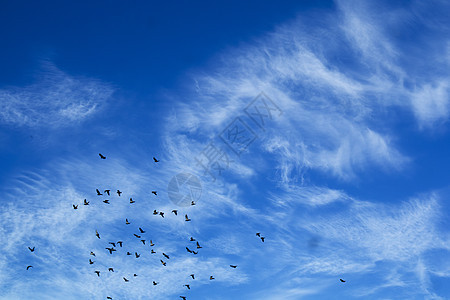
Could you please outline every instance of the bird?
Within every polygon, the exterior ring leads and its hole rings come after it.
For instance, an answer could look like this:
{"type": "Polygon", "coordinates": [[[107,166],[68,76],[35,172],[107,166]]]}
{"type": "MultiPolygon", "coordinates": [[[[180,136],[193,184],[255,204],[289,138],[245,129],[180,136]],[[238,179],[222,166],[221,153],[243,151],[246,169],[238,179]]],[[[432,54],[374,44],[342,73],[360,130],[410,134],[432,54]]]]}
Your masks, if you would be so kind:
{"type": "Polygon", "coordinates": [[[157,195],[157,191],[152,191],[152,192],[156,197],[157,195]]]}
{"type": "Polygon", "coordinates": [[[198,250],[196,253],[196,251],[192,251],[192,252],[194,255],[198,254],[198,250]]]}
{"type": "Polygon", "coordinates": [[[107,296],[107,299],[112,300],[114,298],[107,296]]]}
{"type": "Polygon", "coordinates": [[[104,200],[103,202],[107,204],[111,204],[109,202],[109,200],[104,200]]]}
{"type": "Polygon", "coordinates": [[[88,203],[87,199],[84,199],[84,203],[82,204],[87,205],[89,205],[89,201],[88,203]]]}
{"type": "Polygon", "coordinates": [[[139,230],[141,233],[145,233],[145,231],[141,228],[139,226],[139,230]]]}
{"type": "Polygon", "coordinates": [[[184,284],[186,285],[182,285],[188,288],[189,289],[190,289],[190,285],[188,284],[184,284]]]}
{"type": "Polygon", "coordinates": [[[117,190],[118,197],[119,196],[121,196],[122,192],[119,190],[117,190]]]}
{"type": "Polygon", "coordinates": [[[191,251],[187,246],[186,249],[189,253],[192,253],[192,249],[191,251]]]}
{"type": "Polygon", "coordinates": [[[186,297],[184,296],[178,296],[184,300],[186,300],[186,297]]]}
{"type": "Polygon", "coordinates": [[[168,259],[170,259],[170,258],[167,254],[163,253],[162,252],[163,256],[164,256],[168,259]]]}
{"type": "Polygon", "coordinates": [[[143,244],[144,246],[145,244],[145,240],[141,240],[141,241],[143,244]]]}
{"type": "Polygon", "coordinates": [[[114,247],[116,247],[115,243],[113,242],[109,242],[109,244],[110,244],[114,247]]]}
{"type": "Polygon", "coordinates": [[[163,266],[166,266],[166,262],[165,262],[162,260],[160,260],[163,266]]]}
{"type": "Polygon", "coordinates": [[[172,214],[173,212],[176,216],[178,211],[179,210],[172,210],[172,214]]]}
{"type": "Polygon", "coordinates": [[[90,255],[95,256],[96,256],[94,252],[93,253],[91,250],[90,255]]]}
{"type": "Polygon", "coordinates": [[[130,204],[131,204],[135,203],[134,199],[133,201],[131,197],[130,199],[130,204]]]}
{"type": "Polygon", "coordinates": [[[99,154],[100,158],[102,159],[106,159],[106,157],[100,153],[99,154]]]}
{"type": "Polygon", "coordinates": [[[123,243],[122,241],[118,241],[117,243],[117,245],[118,243],[121,248],[123,243]]]}
{"type": "Polygon", "coordinates": [[[153,212],[153,215],[157,215],[158,213],[155,209],[153,212]]]}
{"type": "Polygon", "coordinates": [[[189,219],[187,213],[185,216],[185,221],[191,221],[191,219],[189,219]]]}
{"type": "Polygon", "coordinates": [[[100,275],[100,271],[95,271],[95,272],[99,278],[100,275]]]}
{"type": "Polygon", "coordinates": [[[151,253],[151,254],[155,254],[156,253],[152,248],[151,253]]]}
{"type": "Polygon", "coordinates": [[[339,280],[344,283],[346,282],[346,281],[342,279],[339,280]]]}
{"type": "Polygon", "coordinates": [[[210,276],[210,280],[213,280],[216,279],[212,276],[210,276]]]}
{"type": "Polygon", "coordinates": [[[150,241],[150,246],[154,246],[155,245],[152,241],[151,239],[150,241]]]}
{"type": "Polygon", "coordinates": [[[256,233],[256,236],[261,237],[260,233],[258,233],[260,232],[256,233]]]}
{"type": "Polygon", "coordinates": [[[33,268],[33,266],[29,265],[29,267],[28,265],[26,269],[29,270],[31,268],[33,268]]]}
{"type": "Polygon", "coordinates": [[[140,257],[140,253],[139,255],[136,251],[135,253],[135,257],[138,258],[140,257]]]}
{"type": "Polygon", "coordinates": [[[154,156],[153,158],[154,162],[159,162],[159,160],[157,160],[154,156]]]}
{"type": "Polygon", "coordinates": [[[108,271],[113,272],[114,272],[114,269],[112,268],[108,268],[108,271]]]}
{"type": "Polygon", "coordinates": [[[95,261],[92,261],[90,258],[89,260],[89,264],[94,264],[95,261]]]}
{"type": "Polygon", "coordinates": [[[197,241],[192,237],[190,237],[190,241],[197,241]]]}
{"type": "Polygon", "coordinates": [[[231,268],[237,268],[237,266],[235,265],[230,265],[231,268]]]}
{"type": "Polygon", "coordinates": [[[196,203],[193,201],[191,201],[191,205],[194,206],[196,203]]]}
{"type": "Polygon", "coordinates": [[[158,283],[159,282],[152,281],[153,285],[157,285],[158,283]]]}
{"type": "Polygon", "coordinates": [[[100,236],[97,230],[96,231],[96,235],[99,240],[100,238],[100,236]]]}
{"type": "Polygon", "coordinates": [[[127,251],[127,255],[132,255],[132,253],[128,252],[127,251]]]}
{"type": "Polygon", "coordinates": [[[108,189],[103,191],[105,192],[103,193],[106,193],[109,197],[110,193],[110,190],[108,189]]]}
{"type": "Polygon", "coordinates": [[[194,274],[190,274],[190,276],[193,278],[191,279],[195,279],[195,278],[194,274]]]}
{"type": "Polygon", "coordinates": [[[103,195],[97,188],[96,191],[98,196],[103,195]]]}
{"type": "Polygon", "coordinates": [[[35,247],[32,248],[28,247],[28,249],[32,252],[36,251],[35,250],[35,247]]]}
{"type": "Polygon", "coordinates": [[[262,242],[264,242],[265,238],[266,237],[261,237],[262,242]]]}
{"type": "Polygon", "coordinates": [[[164,219],[164,212],[159,212],[159,213],[164,219]]]}
{"type": "Polygon", "coordinates": [[[78,209],[78,205],[73,205],[73,209],[76,209],[74,210],[78,209]]]}
{"type": "Polygon", "coordinates": [[[129,225],[130,223],[127,218],[126,220],[126,225],[129,225]]]}
{"type": "Polygon", "coordinates": [[[139,276],[137,274],[133,274],[134,278],[135,277],[139,276]]]}
{"type": "Polygon", "coordinates": [[[196,245],[197,243],[197,249],[203,248],[199,245],[198,241],[197,240],[196,245]]]}
{"type": "Polygon", "coordinates": [[[141,236],[136,234],[134,234],[135,237],[140,238],[141,238],[141,236]]]}
{"type": "Polygon", "coordinates": [[[123,279],[125,282],[129,282],[129,280],[127,278],[123,277],[123,279]]]}
{"type": "Polygon", "coordinates": [[[109,251],[111,255],[113,251],[116,251],[116,249],[112,248],[107,248],[109,247],[105,248],[105,249],[109,250],[109,251]]]}

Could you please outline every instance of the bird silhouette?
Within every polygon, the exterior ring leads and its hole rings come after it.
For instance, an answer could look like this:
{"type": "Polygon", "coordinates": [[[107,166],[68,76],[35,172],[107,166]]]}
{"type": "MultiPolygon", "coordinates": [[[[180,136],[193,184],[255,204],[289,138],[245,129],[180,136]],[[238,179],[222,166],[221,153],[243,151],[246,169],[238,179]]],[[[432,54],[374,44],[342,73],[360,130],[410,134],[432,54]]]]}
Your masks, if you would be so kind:
{"type": "Polygon", "coordinates": [[[141,236],[136,234],[134,234],[135,237],[140,238],[141,238],[141,236]]]}
{"type": "Polygon", "coordinates": [[[110,190],[108,189],[103,191],[105,192],[103,193],[106,193],[109,197],[110,193],[110,190]]]}
{"type": "Polygon", "coordinates": [[[190,237],[190,241],[197,241],[192,237],[190,237]]]}
{"type": "Polygon", "coordinates": [[[122,241],[118,241],[117,243],[117,245],[118,243],[121,248],[123,243],[122,241]]]}
{"type": "Polygon", "coordinates": [[[150,241],[150,246],[154,246],[155,245],[152,241],[151,239],[150,241]]]}
{"type": "Polygon", "coordinates": [[[95,261],[92,261],[90,258],[89,260],[89,264],[94,264],[95,261]]]}
{"type": "Polygon", "coordinates": [[[145,231],[141,228],[139,226],[139,230],[141,233],[145,233],[145,231]]]}
{"type": "Polygon", "coordinates": [[[198,241],[197,240],[196,245],[197,243],[197,249],[203,248],[199,245],[198,241]]]}
{"type": "Polygon", "coordinates": [[[184,284],[186,285],[182,285],[188,288],[189,289],[190,289],[190,285],[188,284],[184,284]]]}
{"type": "Polygon", "coordinates": [[[32,248],[28,247],[28,249],[32,252],[36,251],[35,250],[35,247],[32,248]]]}
{"type": "Polygon", "coordinates": [[[191,201],[191,205],[194,206],[196,203],[193,201],[191,201]]]}
{"type": "Polygon", "coordinates": [[[198,250],[196,253],[196,251],[192,251],[192,252],[194,255],[198,254],[198,250]]]}
{"type": "Polygon", "coordinates": [[[190,276],[193,278],[191,279],[195,279],[195,278],[194,274],[190,274],[190,276]]]}
{"type": "Polygon", "coordinates": [[[88,203],[87,199],[84,199],[84,203],[82,204],[87,205],[89,205],[89,201],[88,203]]]}
{"type": "Polygon", "coordinates": [[[265,241],[265,237],[261,237],[261,241],[264,242],[265,241]]]}
{"type": "Polygon", "coordinates": [[[141,241],[143,244],[144,246],[145,244],[145,240],[141,240],[141,241]]]}
{"type": "Polygon", "coordinates": [[[260,232],[256,233],[256,236],[261,237],[260,233],[258,233],[260,232]]]}
{"type": "Polygon", "coordinates": [[[129,282],[129,280],[127,278],[123,277],[123,279],[125,282],[129,282]]]}
{"type": "Polygon", "coordinates": [[[184,300],[186,300],[186,297],[184,296],[178,296],[184,300]]]}
{"type": "Polygon", "coordinates": [[[106,249],[110,252],[111,255],[113,251],[116,251],[116,249],[112,248],[107,248],[109,247],[105,248],[106,249]]]}
{"type": "Polygon", "coordinates": [[[152,248],[151,253],[151,254],[155,254],[156,253],[152,248]]]}
{"type": "Polygon", "coordinates": [[[96,236],[99,240],[100,238],[100,236],[97,230],[96,231],[96,236]]]}
{"type": "Polygon", "coordinates": [[[164,218],[164,212],[160,212],[159,214],[164,218]]]}
{"type": "Polygon", "coordinates": [[[111,204],[109,202],[109,200],[104,200],[103,202],[107,204],[111,204]]]}
{"type": "Polygon", "coordinates": [[[33,268],[33,266],[29,265],[29,267],[28,265],[26,269],[29,270],[31,268],[33,268]]]}
{"type": "Polygon", "coordinates": [[[122,192],[119,190],[117,190],[118,197],[119,196],[121,196],[122,192]]]}
{"type": "Polygon", "coordinates": [[[231,268],[237,268],[237,266],[235,265],[230,265],[231,268]]]}
{"type": "Polygon", "coordinates": [[[152,192],[156,197],[157,195],[157,191],[152,191],[152,192]]]}
{"type": "Polygon", "coordinates": [[[99,154],[100,158],[102,159],[106,159],[106,157],[100,153],[99,154]]]}
{"type": "Polygon", "coordinates": [[[191,251],[187,246],[186,249],[189,253],[192,253],[192,249],[191,251]]]}
{"type": "Polygon", "coordinates": [[[160,260],[163,266],[166,266],[166,262],[165,262],[162,260],[160,260]]]}
{"type": "Polygon", "coordinates": [[[112,300],[114,298],[112,298],[108,296],[107,299],[112,300]]]}
{"type": "Polygon", "coordinates": [[[172,214],[173,212],[176,216],[178,211],[176,210],[172,210],[172,214]]]}
{"type": "Polygon", "coordinates": [[[140,253],[139,255],[136,251],[135,253],[135,257],[138,258],[140,257],[140,253]]]}
{"type": "Polygon", "coordinates": [[[96,273],[99,278],[100,276],[100,271],[95,271],[95,273],[96,273]]]}
{"type": "Polygon", "coordinates": [[[168,259],[170,259],[170,258],[167,254],[163,253],[162,252],[163,256],[164,256],[168,259]]]}
{"type": "Polygon", "coordinates": [[[110,272],[114,272],[114,269],[112,268],[108,268],[109,273],[110,272]]]}
{"type": "Polygon", "coordinates": [[[97,188],[96,191],[98,196],[103,195],[97,188]]]}
{"type": "Polygon", "coordinates": [[[130,204],[131,204],[135,203],[134,199],[133,201],[131,197],[130,199],[130,204]]]}
{"type": "Polygon", "coordinates": [[[346,281],[342,279],[339,280],[344,283],[346,282],[346,281]]]}
{"type": "Polygon", "coordinates": [[[159,160],[157,160],[154,156],[153,158],[154,162],[159,162],[159,160]]]}
{"type": "Polygon", "coordinates": [[[109,244],[110,244],[114,247],[116,247],[115,243],[113,242],[109,242],[109,244]]]}
{"type": "Polygon", "coordinates": [[[157,215],[158,213],[155,209],[153,212],[153,215],[157,215]]]}
{"type": "Polygon", "coordinates": [[[128,252],[127,251],[127,255],[132,255],[132,253],[128,252]]]}
{"type": "Polygon", "coordinates": [[[189,219],[187,213],[185,216],[185,221],[191,221],[191,219],[189,219]]]}
{"type": "Polygon", "coordinates": [[[133,274],[134,278],[135,277],[139,276],[137,274],[133,274]]]}
{"type": "Polygon", "coordinates": [[[130,223],[127,218],[126,220],[126,225],[129,225],[130,223]]]}
{"type": "Polygon", "coordinates": [[[93,253],[91,250],[90,255],[95,256],[96,256],[94,252],[93,253]]]}
{"type": "Polygon", "coordinates": [[[78,205],[73,205],[73,209],[76,209],[74,210],[78,209],[78,205]]]}
{"type": "Polygon", "coordinates": [[[157,285],[158,283],[159,282],[152,281],[153,285],[157,285]]]}
{"type": "Polygon", "coordinates": [[[213,280],[216,279],[212,276],[210,276],[210,280],[213,280]]]}

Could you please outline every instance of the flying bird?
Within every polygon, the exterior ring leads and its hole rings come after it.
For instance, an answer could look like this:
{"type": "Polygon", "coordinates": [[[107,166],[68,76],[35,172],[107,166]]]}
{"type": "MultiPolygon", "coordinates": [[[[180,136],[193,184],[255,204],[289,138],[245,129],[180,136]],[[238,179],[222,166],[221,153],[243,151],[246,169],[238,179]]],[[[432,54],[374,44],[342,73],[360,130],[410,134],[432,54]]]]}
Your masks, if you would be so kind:
{"type": "Polygon", "coordinates": [[[100,153],[99,154],[100,158],[102,159],[106,159],[106,157],[100,153]]]}
{"type": "Polygon", "coordinates": [[[132,255],[132,253],[128,252],[127,251],[127,255],[132,255]]]}
{"type": "Polygon", "coordinates": [[[172,214],[173,212],[176,216],[178,211],[176,210],[172,210],[172,214]]]}
{"type": "Polygon", "coordinates": [[[237,268],[237,266],[235,265],[230,265],[231,268],[237,268]]]}
{"type": "Polygon", "coordinates": [[[76,209],[74,210],[78,209],[78,205],[73,205],[73,209],[76,209]]]}
{"type": "Polygon", "coordinates": [[[110,244],[114,247],[116,247],[115,243],[113,242],[109,242],[109,244],[110,244]]]}
{"type": "Polygon", "coordinates": [[[152,248],[151,253],[151,254],[155,254],[156,253],[152,248]]]}
{"type": "Polygon", "coordinates": [[[131,204],[135,203],[134,199],[133,201],[131,197],[130,199],[130,204],[131,204]]]}
{"type": "Polygon", "coordinates": [[[121,248],[123,243],[122,241],[118,241],[117,243],[117,245],[118,243],[121,248]]]}
{"type": "Polygon", "coordinates": [[[96,191],[98,196],[103,195],[97,188],[96,191]]]}
{"type": "Polygon", "coordinates": [[[260,232],[256,233],[256,236],[261,237],[260,233],[258,233],[260,232]]]}
{"type": "Polygon", "coordinates": [[[99,278],[100,275],[100,271],[95,271],[95,272],[99,278]]]}
{"type": "Polygon", "coordinates": [[[96,236],[99,240],[100,238],[100,236],[97,230],[96,231],[96,236]]]}
{"type": "Polygon", "coordinates": [[[126,225],[129,225],[130,223],[127,218],[126,220],[126,225]]]}
{"type": "Polygon", "coordinates": [[[197,241],[192,237],[190,237],[190,241],[197,241]]]}
{"type": "Polygon", "coordinates": [[[194,206],[196,203],[193,201],[191,201],[191,205],[194,206]]]}
{"type": "Polygon", "coordinates": [[[186,249],[189,253],[192,253],[192,249],[191,251],[187,246],[186,249]]]}
{"type": "Polygon", "coordinates": [[[166,266],[166,262],[165,262],[162,260],[160,260],[163,266],[166,266]]]}
{"type": "Polygon", "coordinates": [[[145,240],[141,240],[141,241],[143,244],[144,246],[145,244],[145,240]]]}
{"type": "Polygon", "coordinates": [[[190,274],[190,276],[193,278],[191,279],[195,279],[195,278],[194,274],[190,274]]]}
{"type": "Polygon", "coordinates": [[[212,276],[210,276],[210,280],[213,280],[216,279],[212,276]]]}
{"type": "Polygon", "coordinates": [[[136,251],[135,253],[135,257],[138,258],[140,257],[140,253],[139,255],[136,251]]]}
{"type": "Polygon", "coordinates": [[[189,219],[187,213],[185,216],[185,221],[191,221],[191,219],[189,219]]]}
{"type": "Polygon", "coordinates": [[[123,277],[123,279],[125,282],[129,282],[129,280],[127,278],[123,277]]]}
{"type": "Polygon", "coordinates": [[[159,283],[154,281],[153,282],[152,281],[153,285],[157,285],[159,283]]]}
{"type": "Polygon", "coordinates": [[[35,247],[32,248],[28,247],[28,249],[32,252],[36,251],[35,250],[35,247]]]}
{"type": "Polygon", "coordinates": [[[109,247],[105,248],[105,249],[109,250],[109,251],[111,255],[113,251],[116,251],[116,249],[112,248],[107,248],[109,247]]]}
{"type": "Polygon", "coordinates": [[[121,196],[122,192],[119,190],[117,190],[118,197],[119,196],[121,196]]]}
{"type": "Polygon", "coordinates": [[[28,265],[26,269],[29,270],[31,268],[33,268],[33,266],[29,265],[29,267],[28,265]]]}
{"type": "Polygon", "coordinates": [[[182,285],[188,288],[189,289],[190,289],[190,285],[188,284],[184,284],[186,285],[182,285]]]}
{"type": "Polygon", "coordinates": [[[194,255],[198,254],[198,250],[196,253],[196,251],[192,251],[194,255]]]}
{"type": "Polygon", "coordinates": [[[262,242],[266,241],[265,240],[265,237],[261,237],[262,242]]]}
{"type": "Polygon", "coordinates": [[[108,296],[107,299],[112,300],[114,298],[112,298],[108,296]]]}
{"type": "Polygon", "coordinates": [[[168,259],[170,259],[170,258],[167,254],[163,253],[162,252],[163,256],[164,256],[168,259]]]}
{"type": "Polygon", "coordinates": [[[342,279],[339,280],[344,283],[346,282],[346,281],[342,279]]]}
{"type": "Polygon", "coordinates": [[[184,300],[186,300],[186,297],[184,296],[178,296],[184,300]]]}
{"type": "Polygon", "coordinates": [[[89,201],[88,203],[87,199],[84,199],[84,203],[82,204],[87,205],[89,205],[89,201]]]}
{"type": "Polygon", "coordinates": [[[95,261],[92,261],[90,258],[89,260],[89,264],[94,264],[95,261]]]}
{"type": "Polygon", "coordinates": [[[110,272],[114,272],[114,269],[112,268],[108,268],[109,273],[110,272]]]}
{"type": "Polygon", "coordinates": [[[139,230],[141,233],[145,233],[145,231],[141,228],[139,226],[139,230]]]}
{"type": "Polygon", "coordinates": [[[141,238],[141,236],[136,234],[134,234],[135,237],[140,238],[141,238]]]}
{"type": "Polygon", "coordinates": [[[157,160],[154,156],[153,158],[154,162],[159,162],[159,160],[157,160]]]}
{"type": "Polygon", "coordinates": [[[150,246],[154,246],[155,245],[152,241],[151,239],[150,241],[150,246]]]}
{"type": "Polygon", "coordinates": [[[197,243],[197,249],[203,248],[199,245],[198,241],[197,240],[196,245],[197,243]]]}
{"type": "Polygon", "coordinates": [[[95,256],[96,256],[94,252],[93,253],[91,250],[90,255],[95,256]]]}
{"type": "Polygon", "coordinates": [[[155,209],[153,212],[153,215],[157,215],[158,213],[155,209]]]}
{"type": "Polygon", "coordinates": [[[108,189],[103,191],[105,192],[103,193],[106,193],[109,197],[110,193],[110,190],[108,189]]]}
{"type": "Polygon", "coordinates": [[[137,274],[133,274],[134,278],[135,277],[139,276],[137,274]]]}
{"type": "Polygon", "coordinates": [[[109,200],[104,200],[103,202],[107,204],[111,204],[109,202],[109,200]]]}
{"type": "Polygon", "coordinates": [[[157,191],[152,191],[152,192],[156,197],[157,195],[157,191]]]}
{"type": "Polygon", "coordinates": [[[164,218],[164,212],[160,212],[159,214],[164,218]]]}

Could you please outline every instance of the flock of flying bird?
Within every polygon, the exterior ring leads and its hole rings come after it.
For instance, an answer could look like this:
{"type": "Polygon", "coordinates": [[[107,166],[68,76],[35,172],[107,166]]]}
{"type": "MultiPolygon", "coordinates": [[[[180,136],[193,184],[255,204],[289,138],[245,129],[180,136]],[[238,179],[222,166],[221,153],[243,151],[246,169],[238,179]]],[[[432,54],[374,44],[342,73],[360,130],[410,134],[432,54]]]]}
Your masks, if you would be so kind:
{"type": "MultiPolygon", "coordinates": [[[[144,246],[148,243],[152,247],[150,254],[154,254],[158,253],[153,248],[155,245],[151,239],[149,242],[141,236],[147,232],[138,226],[139,234],[134,233],[133,236],[140,240],[144,246]]],[[[121,249],[123,246],[123,241],[118,241],[116,242],[108,242],[108,247],[105,247],[105,250],[108,250],[110,255],[117,251],[116,243],[121,249]]],[[[195,255],[198,254],[199,249],[203,248],[197,240],[190,236],[189,242],[195,242],[195,246],[198,251],[192,250],[186,246],[185,248],[187,252],[195,255]]],[[[170,258],[168,254],[161,252],[163,258],[160,259],[161,265],[165,267],[170,258]]],[[[97,196],[101,196],[105,194],[111,197],[111,190],[107,189],[102,192],[98,189],[96,189],[97,196]]],[[[154,210],[152,215],[159,215],[164,219],[164,212],[154,210]]],[[[263,242],[265,241],[265,237],[259,232],[255,234],[263,242]]],[[[134,254],[135,258],[138,259],[142,255],[135,251],[134,254]]],[[[192,286],[189,284],[185,284],[182,286],[190,290],[192,286]]],[[[90,202],[85,199],[84,198],[83,205],[88,206],[90,202]]],[[[175,209],[170,212],[177,216],[178,216],[178,210],[175,209]]],[[[96,229],[95,234],[98,239],[102,239],[99,233],[96,229]]],[[[122,276],[123,282],[128,282],[132,280],[122,276]]],[[[121,190],[115,190],[119,198],[122,194],[121,190]]],[[[93,270],[95,274],[100,277],[101,272],[97,270],[93,270]]],[[[74,210],[78,210],[78,204],[73,204],[72,206],[74,210]]],[[[185,221],[187,222],[191,221],[187,214],[185,214],[185,221]]],[[[31,253],[35,252],[35,247],[28,247],[31,253]]],[[[113,267],[109,267],[107,272],[115,272],[113,267]]],[[[100,159],[106,159],[106,156],[99,153],[100,159]]],[[[89,264],[92,265],[96,262],[89,258],[89,264]]],[[[136,203],[131,197],[129,200],[130,204],[136,203]]],[[[125,219],[126,226],[131,224],[128,219],[125,219]]],[[[155,286],[160,283],[152,280],[152,284],[155,286]]],[[[190,277],[195,281],[195,274],[190,274],[190,277]]],[[[133,253],[127,251],[126,255],[133,256],[133,253]]],[[[110,203],[107,199],[102,202],[109,205],[110,203]]],[[[238,265],[230,265],[231,268],[236,269],[238,265]]],[[[90,255],[96,257],[95,253],[91,250],[90,255]]],[[[208,280],[213,280],[215,279],[213,275],[211,275],[208,280]]],[[[179,296],[181,299],[186,300],[187,296],[179,296]]],[[[29,265],[25,268],[28,270],[34,266],[29,265]]],[[[157,191],[152,191],[153,195],[157,196],[157,191]]],[[[191,206],[195,206],[195,202],[191,200],[191,206]]],[[[154,157],[153,157],[155,163],[160,161],[154,157]]],[[[105,298],[112,300],[113,298],[109,296],[105,298]]],[[[137,273],[131,276],[138,277],[137,273]]],[[[347,281],[339,279],[343,283],[347,281]]]]}

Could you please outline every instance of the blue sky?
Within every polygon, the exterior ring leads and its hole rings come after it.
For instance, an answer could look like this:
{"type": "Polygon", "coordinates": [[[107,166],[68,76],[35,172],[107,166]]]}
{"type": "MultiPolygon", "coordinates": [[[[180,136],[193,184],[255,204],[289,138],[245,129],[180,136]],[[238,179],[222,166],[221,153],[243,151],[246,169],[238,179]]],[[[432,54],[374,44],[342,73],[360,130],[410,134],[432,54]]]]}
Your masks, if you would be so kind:
{"type": "Polygon", "coordinates": [[[450,299],[450,211],[449,198],[450,136],[449,129],[450,5],[444,1],[362,1],[194,2],[182,1],[173,3],[101,1],[93,3],[10,1],[0,5],[0,195],[0,299],[164,299],[258,299],[281,300],[304,299],[450,299]],[[169,182],[180,173],[190,174],[200,182],[201,194],[181,185],[180,194],[198,197],[194,206],[177,203],[169,194],[169,182]],[[123,195],[96,196],[96,189],[122,190],[123,195]],[[184,247],[196,248],[190,237],[197,239],[202,246],[197,255],[188,253],[184,247]],[[124,242],[112,255],[104,248],[120,240],[124,242]],[[142,228],[146,246],[133,236],[142,228]],[[160,262],[163,252],[170,256],[165,267],[160,262]],[[126,251],[141,253],[141,257],[127,256],[126,251]],[[165,212],[165,217],[152,215],[154,210],[165,212]],[[258,232],[265,237],[264,243],[254,234],[258,232]],[[27,247],[37,247],[32,254],[27,247]]]}

